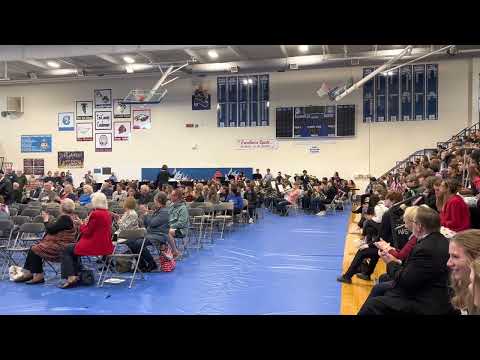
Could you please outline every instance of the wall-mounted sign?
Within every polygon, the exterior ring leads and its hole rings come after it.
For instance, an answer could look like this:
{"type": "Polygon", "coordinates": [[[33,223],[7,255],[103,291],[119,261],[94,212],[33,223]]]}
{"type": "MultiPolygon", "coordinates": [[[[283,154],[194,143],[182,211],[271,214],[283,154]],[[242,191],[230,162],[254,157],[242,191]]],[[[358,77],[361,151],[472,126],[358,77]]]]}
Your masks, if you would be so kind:
{"type": "Polygon", "coordinates": [[[110,133],[95,133],[95,152],[111,152],[112,150],[112,134],[110,133]]]}
{"type": "Polygon", "coordinates": [[[58,113],[58,130],[61,131],[74,131],[75,129],[74,114],[73,112],[65,112],[61,113],[58,113]]]}
{"type": "Polygon", "coordinates": [[[79,120],[92,120],[93,118],[93,101],[89,100],[90,101],[76,101],[76,119],[79,120]]]}
{"type": "Polygon", "coordinates": [[[110,111],[96,111],[95,116],[95,130],[112,130],[112,112],[110,111]]]}
{"type": "Polygon", "coordinates": [[[151,110],[149,109],[134,109],[133,112],[133,129],[150,129],[151,127],[151,110]]]}
{"type": "Polygon", "coordinates": [[[131,122],[129,121],[118,121],[120,122],[115,122],[113,123],[114,131],[114,141],[126,141],[130,139],[131,135],[131,122]]]}
{"type": "Polygon", "coordinates": [[[66,151],[64,152],[58,152],[58,168],[83,168],[84,164],[84,152],[82,151],[66,151]]]}
{"type": "Polygon", "coordinates": [[[122,103],[122,99],[114,99],[113,106],[113,107],[114,118],[130,118],[131,116],[131,105],[122,103]]]}
{"type": "Polygon", "coordinates": [[[272,149],[270,150],[278,149],[279,143],[277,140],[273,139],[238,139],[237,142],[236,149],[239,150],[243,150],[266,149],[272,149]]]}
{"type": "Polygon", "coordinates": [[[77,123],[76,126],[76,133],[77,141],[93,141],[93,123],[89,122],[91,123],[77,123]]]}
{"type": "Polygon", "coordinates": [[[95,107],[96,109],[103,108],[112,108],[112,90],[110,89],[95,89],[94,92],[95,107]]]}
{"type": "Polygon", "coordinates": [[[21,152],[24,153],[47,152],[52,152],[52,135],[21,135],[21,152]]]}

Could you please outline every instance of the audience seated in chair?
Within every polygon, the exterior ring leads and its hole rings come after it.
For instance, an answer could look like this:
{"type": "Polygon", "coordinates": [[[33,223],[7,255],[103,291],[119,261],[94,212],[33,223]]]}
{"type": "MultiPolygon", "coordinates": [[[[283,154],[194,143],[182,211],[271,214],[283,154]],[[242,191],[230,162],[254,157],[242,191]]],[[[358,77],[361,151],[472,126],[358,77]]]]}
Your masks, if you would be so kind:
{"type": "MultiPolygon", "coordinates": [[[[186,236],[186,233],[189,226],[189,221],[188,210],[184,201],[182,191],[179,189],[175,189],[170,196],[171,204],[169,207],[169,242],[173,252],[175,258],[180,255],[175,243],[174,238],[182,238],[186,236]]],[[[243,199],[242,204],[243,206],[243,199]]]]}
{"type": "Polygon", "coordinates": [[[40,284],[44,282],[43,260],[51,262],[60,262],[67,245],[74,243],[78,229],[80,225],[80,220],[74,212],[75,206],[74,202],[70,199],[66,199],[61,202],[60,209],[60,215],[54,223],[49,223],[49,214],[42,211],[42,215],[46,230],[46,234],[40,242],[32,246],[28,252],[24,266],[25,271],[23,276],[15,280],[17,282],[25,282],[28,284],[40,284]]]}
{"type": "MultiPolygon", "coordinates": [[[[169,242],[169,210],[166,206],[167,202],[167,195],[163,192],[158,192],[154,199],[154,210],[148,210],[148,213],[144,217],[143,221],[146,228],[146,241],[139,260],[139,267],[142,272],[147,272],[155,270],[158,266],[147,248],[149,245],[158,247],[160,244],[169,242]]],[[[126,244],[132,252],[137,254],[140,253],[142,242],[142,240],[129,240],[126,244]]]]}
{"type": "Polygon", "coordinates": [[[440,211],[441,225],[453,231],[458,232],[469,229],[471,225],[470,218],[470,212],[468,206],[461,196],[457,195],[459,188],[459,184],[457,180],[453,179],[450,179],[442,181],[437,198],[437,207],[440,211]]]}
{"type": "Polygon", "coordinates": [[[448,240],[440,232],[440,218],[437,212],[429,208],[419,207],[413,225],[413,232],[417,238],[417,243],[404,263],[394,257],[388,252],[379,251],[379,255],[387,265],[387,272],[394,281],[394,287],[386,291],[384,295],[370,298],[364,303],[358,314],[362,315],[385,314],[452,314],[454,310],[450,302],[449,290],[447,286],[448,272],[447,264],[448,256],[448,240]]]}
{"type": "Polygon", "coordinates": [[[68,244],[64,252],[61,267],[62,278],[68,280],[60,287],[64,289],[76,286],[79,282],[80,260],[80,256],[102,256],[109,255],[113,252],[112,235],[112,219],[108,210],[108,206],[106,197],[103,193],[97,192],[92,195],[91,204],[93,209],[88,218],[84,221],[80,227],[80,240],[75,244],[68,244]]]}
{"type": "Polygon", "coordinates": [[[480,315],[480,258],[477,257],[471,264],[470,277],[470,282],[468,286],[469,292],[472,299],[472,305],[468,310],[468,314],[475,315],[480,315]]]}
{"type": "Polygon", "coordinates": [[[86,185],[83,185],[83,192],[79,199],[79,201],[80,205],[85,206],[91,204],[92,200],[93,190],[92,186],[88,184],[84,184],[86,185]]]}

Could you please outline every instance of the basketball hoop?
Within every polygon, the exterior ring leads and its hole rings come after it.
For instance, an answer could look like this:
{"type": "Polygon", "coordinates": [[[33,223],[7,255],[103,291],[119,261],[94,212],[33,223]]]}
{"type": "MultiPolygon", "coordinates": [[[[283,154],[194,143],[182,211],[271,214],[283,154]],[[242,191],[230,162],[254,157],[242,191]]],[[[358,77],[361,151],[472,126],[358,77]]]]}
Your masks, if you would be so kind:
{"type": "Polygon", "coordinates": [[[124,104],[142,105],[153,104],[159,104],[167,94],[167,89],[164,87],[168,84],[178,79],[178,76],[166,81],[167,77],[190,64],[188,62],[180,66],[175,69],[173,65],[168,68],[165,72],[162,69],[160,64],[159,68],[162,73],[162,76],[151,90],[137,89],[131,90],[129,94],[121,102],[124,104]]]}

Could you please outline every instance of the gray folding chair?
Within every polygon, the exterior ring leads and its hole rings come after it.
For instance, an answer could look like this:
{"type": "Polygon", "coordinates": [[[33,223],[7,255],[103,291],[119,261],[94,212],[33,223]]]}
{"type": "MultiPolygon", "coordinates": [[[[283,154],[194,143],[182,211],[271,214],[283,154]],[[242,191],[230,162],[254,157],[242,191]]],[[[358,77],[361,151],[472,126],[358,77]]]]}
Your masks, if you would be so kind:
{"type": "Polygon", "coordinates": [[[10,215],[11,216],[17,216],[18,214],[18,209],[14,207],[12,207],[9,209],[10,215]]]}
{"type": "Polygon", "coordinates": [[[6,249],[5,253],[7,257],[7,268],[11,265],[18,265],[20,260],[17,255],[23,255],[23,258],[26,258],[26,255],[30,249],[31,246],[42,239],[45,233],[45,228],[43,224],[35,223],[23,223],[20,227],[14,240],[10,241],[10,245],[6,249]]]}
{"type": "Polygon", "coordinates": [[[229,211],[233,213],[234,207],[233,203],[229,202],[224,202],[215,206],[216,211],[215,209],[214,223],[218,224],[221,228],[220,233],[221,234],[220,238],[223,239],[224,232],[227,227],[227,224],[232,224],[233,226],[233,216],[228,214],[228,210],[229,211]]]}
{"type": "Polygon", "coordinates": [[[30,218],[34,218],[35,216],[40,215],[41,210],[40,209],[30,208],[25,208],[21,213],[22,216],[26,216],[30,218]]]}
{"type": "MultiPolygon", "coordinates": [[[[109,274],[114,272],[112,270],[113,266],[112,262],[113,260],[122,258],[135,260],[135,265],[133,275],[127,277],[127,278],[132,277],[128,288],[131,288],[136,277],[137,271],[139,271],[142,280],[144,278],[143,273],[138,267],[141,254],[145,245],[145,240],[146,230],[142,228],[141,229],[127,230],[123,230],[119,233],[117,242],[116,243],[112,254],[107,256],[107,260],[102,267],[98,282],[98,285],[102,288],[109,274]],[[118,252],[121,247],[120,245],[124,244],[127,240],[141,240],[142,242],[141,247],[139,253],[120,253],[118,252]]],[[[126,278],[123,276],[121,276],[117,273],[115,277],[119,277],[126,278]]]]}
{"type": "Polygon", "coordinates": [[[2,265],[1,269],[2,279],[9,262],[9,257],[6,250],[8,248],[11,246],[11,240],[14,227],[13,221],[9,220],[0,220],[0,256],[2,261],[2,265]]]}
{"type": "Polygon", "coordinates": [[[190,219],[190,232],[189,230],[190,241],[194,240],[196,236],[197,242],[197,250],[201,249],[202,243],[202,236],[204,228],[205,216],[204,218],[205,213],[202,208],[189,208],[188,211],[190,219]]]}

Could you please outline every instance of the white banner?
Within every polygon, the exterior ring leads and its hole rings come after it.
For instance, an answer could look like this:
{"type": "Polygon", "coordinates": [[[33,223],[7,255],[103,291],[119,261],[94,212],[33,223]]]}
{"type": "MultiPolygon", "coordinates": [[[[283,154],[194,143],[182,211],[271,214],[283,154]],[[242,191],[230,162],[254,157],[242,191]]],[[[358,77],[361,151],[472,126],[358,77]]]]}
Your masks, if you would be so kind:
{"type": "Polygon", "coordinates": [[[311,154],[318,154],[320,153],[320,149],[319,146],[315,145],[312,145],[307,148],[307,152],[311,154]]]}
{"type": "Polygon", "coordinates": [[[237,144],[236,149],[239,150],[245,150],[264,149],[268,149],[273,150],[278,149],[279,145],[278,141],[274,139],[239,139],[238,141],[237,139],[237,144]]]}

